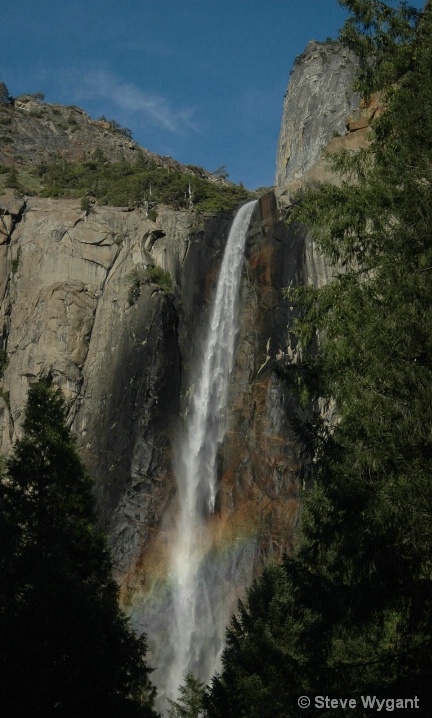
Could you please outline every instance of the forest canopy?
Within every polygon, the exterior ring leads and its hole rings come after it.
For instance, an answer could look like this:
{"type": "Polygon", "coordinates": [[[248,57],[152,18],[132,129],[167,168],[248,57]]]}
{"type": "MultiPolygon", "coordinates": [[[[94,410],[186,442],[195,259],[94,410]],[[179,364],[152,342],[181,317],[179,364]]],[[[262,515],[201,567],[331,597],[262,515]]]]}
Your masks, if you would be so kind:
{"type": "Polygon", "coordinates": [[[56,161],[39,165],[38,173],[43,185],[42,196],[51,197],[92,197],[98,204],[116,206],[140,206],[148,202],[152,208],[161,203],[180,209],[192,209],[198,212],[211,214],[221,211],[232,211],[243,201],[251,198],[252,194],[243,187],[228,183],[223,184],[215,183],[201,177],[197,173],[170,169],[157,166],[142,154],[134,165],[126,161],[108,162],[100,149],[94,153],[92,159],[84,162],[70,162],[60,159],[56,161]]]}

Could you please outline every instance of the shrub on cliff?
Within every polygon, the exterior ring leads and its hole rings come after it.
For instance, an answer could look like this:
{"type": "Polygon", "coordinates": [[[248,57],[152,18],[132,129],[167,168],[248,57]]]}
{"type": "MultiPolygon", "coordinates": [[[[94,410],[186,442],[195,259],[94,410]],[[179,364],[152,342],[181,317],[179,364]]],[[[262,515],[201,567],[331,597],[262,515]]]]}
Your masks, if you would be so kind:
{"type": "Polygon", "coordinates": [[[74,441],[67,426],[64,401],[48,377],[30,387],[23,427],[23,437],[16,443],[13,454],[3,468],[0,486],[0,565],[2,577],[0,592],[0,703],[4,715],[13,718],[29,716],[74,718],[78,716],[124,718],[152,718],[152,688],[148,678],[149,669],[145,661],[145,641],[133,634],[117,603],[117,587],[111,576],[111,563],[104,537],[96,527],[91,482],[78,456],[74,441]]]}
{"type": "Polygon", "coordinates": [[[172,278],[169,272],[158,266],[154,265],[146,268],[142,267],[138,267],[134,269],[128,274],[127,279],[129,284],[128,299],[129,306],[132,306],[139,298],[142,286],[148,284],[153,283],[159,286],[164,291],[168,293],[173,290],[172,278]]]}

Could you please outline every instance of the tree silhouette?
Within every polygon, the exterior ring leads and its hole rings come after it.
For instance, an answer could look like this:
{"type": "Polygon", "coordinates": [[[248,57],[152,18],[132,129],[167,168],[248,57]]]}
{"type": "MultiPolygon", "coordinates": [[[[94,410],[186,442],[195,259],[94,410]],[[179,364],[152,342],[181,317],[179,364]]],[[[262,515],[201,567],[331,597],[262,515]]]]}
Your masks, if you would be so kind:
{"type": "Polygon", "coordinates": [[[153,690],[148,677],[150,670],[145,661],[145,640],[135,636],[118,606],[116,585],[111,576],[111,563],[104,536],[96,529],[91,481],[79,458],[73,438],[67,426],[64,399],[47,376],[30,388],[23,426],[24,435],[16,444],[12,457],[3,465],[0,486],[0,566],[2,581],[0,592],[0,701],[4,715],[13,718],[29,716],[48,718],[53,715],[62,717],[93,716],[124,718],[155,718],[152,706],[153,690]]]}
{"type": "Polygon", "coordinates": [[[6,85],[3,81],[0,81],[0,105],[9,105],[11,101],[11,98],[10,98],[8,89],[6,85]]]}

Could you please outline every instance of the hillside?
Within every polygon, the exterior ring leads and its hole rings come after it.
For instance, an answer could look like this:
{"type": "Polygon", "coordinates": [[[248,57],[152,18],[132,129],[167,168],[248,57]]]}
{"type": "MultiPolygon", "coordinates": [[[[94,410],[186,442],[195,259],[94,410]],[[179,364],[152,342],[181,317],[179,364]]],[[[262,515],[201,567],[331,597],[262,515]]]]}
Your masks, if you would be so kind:
{"type": "MultiPolygon", "coordinates": [[[[6,167],[14,166],[20,171],[33,168],[42,163],[48,163],[60,158],[73,162],[82,162],[91,158],[98,147],[110,162],[125,160],[133,164],[141,154],[158,167],[191,173],[195,171],[169,157],[159,155],[139,146],[132,138],[130,130],[121,127],[116,121],[103,118],[94,120],[83,110],[73,105],[67,106],[45,102],[35,93],[12,98],[9,102],[0,103],[0,164],[6,167]]],[[[220,178],[216,178],[204,169],[197,168],[200,174],[211,181],[221,182],[220,178]]]]}
{"type": "Polygon", "coordinates": [[[116,121],[103,118],[94,120],[79,107],[45,103],[37,93],[4,99],[0,104],[0,188],[10,187],[25,195],[41,195],[47,197],[87,197],[83,209],[93,203],[117,206],[145,206],[147,211],[160,203],[179,208],[194,208],[211,214],[223,210],[230,210],[252,195],[242,187],[238,187],[227,180],[222,170],[213,174],[200,167],[183,165],[170,157],[153,153],[134,142],[130,130],[121,127],[116,121]]]}

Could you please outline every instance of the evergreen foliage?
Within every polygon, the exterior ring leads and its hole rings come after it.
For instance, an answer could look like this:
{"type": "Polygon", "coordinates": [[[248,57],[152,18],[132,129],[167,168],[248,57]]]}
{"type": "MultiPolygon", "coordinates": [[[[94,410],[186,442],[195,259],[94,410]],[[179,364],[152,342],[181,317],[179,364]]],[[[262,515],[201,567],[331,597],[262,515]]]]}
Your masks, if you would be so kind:
{"type": "Polygon", "coordinates": [[[204,712],[203,699],[205,686],[190,672],[185,675],[185,680],[184,684],[180,686],[179,690],[180,696],[178,701],[169,700],[170,706],[168,713],[168,718],[204,718],[204,712]]]}
{"type": "Polygon", "coordinates": [[[340,40],[356,53],[360,60],[360,70],[356,87],[366,99],[373,92],[389,88],[405,74],[411,63],[413,44],[420,12],[405,2],[400,2],[396,8],[381,0],[339,0],[340,4],[348,9],[352,13],[341,31],[340,40]]]}
{"type": "Polygon", "coordinates": [[[381,2],[345,2],[353,14],[342,36],[359,28],[356,43],[381,53],[376,72],[362,78],[364,93],[379,87],[387,92],[387,111],[375,122],[372,147],[354,156],[343,152],[331,162],[346,178],[342,185],[306,190],[290,217],[311,227],[322,251],[342,268],[339,276],[321,289],[299,286],[288,293],[301,312],[296,328],[306,365],[298,371],[290,367],[303,396],[333,402],[337,420],[315,416],[305,432],[313,455],[314,487],[304,492],[301,539],[295,557],[286,558],[282,566],[268,569],[252,588],[230,630],[221,675],[215,678],[205,700],[210,718],[294,717],[304,715],[347,716],[347,709],[313,709],[313,696],[353,697],[358,703],[349,716],[365,716],[360,696],[419,698],[421,708],[412,715],[429,715],[432,696],[432,388],[432,9],[429,5],[409,36],[415,12],[404,6],[395,10],[381,2]],[[307,712],[296,705],[300,695],[312,697],[312,706],[307,712]],[[397,30],[402,19],[407,34],[397,30]]]}
{"type": "Polygon", "coordinates": [[[8,105],[11,104],[11,97],[10,97],[8,89],[6,85],[3,81],[0,81],[0,106],[8,105]]]}
{"type": "Polygon", "coordinates": [[[145,660],[146,642],[133,634],[117,604],[117,587],[111,576],[111,563],[104,538],[96,527],[91,482],[78,456],[74,441],[65,422],[65,405],[59,391],[54,388],[50,378],[44,378],[30,388],[23,426],[24,436],[16,443],[13,454],[3,467],[0,489],[0,567],[2,578],[0,592],[0,701],[3,715],[13,718],[58,716],[64,718],[76,718],[80,716],[115,718],[156,718],[152,708],[153,693],[145,660]]]}
{"type": "Polygon", "coordinates": [[[146,202],[167,204],[177,209],[192,208],[198,212],[213,214],[220,211],[232,211],[242,202],[251,198],[251,193],[239,186],[214,184],[197,175],[158,167],[142,155],[136,164],[131,164],[125,161],[117,162],[108,162],[101,151],[95,152],[91,160],[86,162],[67,162],[63,159],[39,166],[38,173],[43,182],[42,196],[51,197],[80,197],[89,193],[96,198],[99,204],[118,206],[139,206],[146,202]]]}

